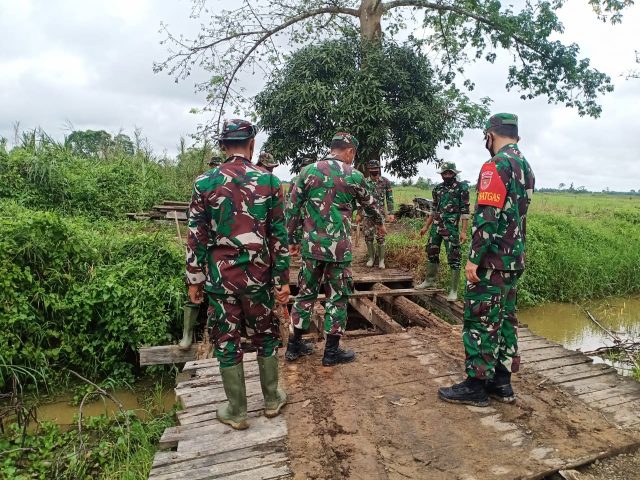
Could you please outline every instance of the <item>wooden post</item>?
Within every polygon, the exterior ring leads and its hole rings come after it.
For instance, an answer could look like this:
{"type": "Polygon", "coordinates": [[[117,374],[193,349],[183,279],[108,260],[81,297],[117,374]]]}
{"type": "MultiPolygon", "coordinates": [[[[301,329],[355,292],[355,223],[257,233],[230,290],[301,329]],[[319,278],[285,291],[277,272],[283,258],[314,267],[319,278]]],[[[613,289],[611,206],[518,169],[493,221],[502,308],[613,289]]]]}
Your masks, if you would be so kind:
{"type": "MultiPolygon", "coordinates": [[[[423,327],[434,328],[439,328],[446,324],[442,320],[432,313],[403,296],[393,297],[381,295],[376,298],[380,298],[385,302],[392,305],[413,323],[423,327]]],[[[374,284],[373,290],[384,292],[390,290],[389,288],[381,284],[374,284]]]]}
{"type": "Polygon", "coordinates": [[[385,333],[395,333],[402,332],[403,330],[402,326],[396,322],[382,310],[371,300],[364,298],[353,297],[349,299],[349,303],[366,319],[385,333]]]}

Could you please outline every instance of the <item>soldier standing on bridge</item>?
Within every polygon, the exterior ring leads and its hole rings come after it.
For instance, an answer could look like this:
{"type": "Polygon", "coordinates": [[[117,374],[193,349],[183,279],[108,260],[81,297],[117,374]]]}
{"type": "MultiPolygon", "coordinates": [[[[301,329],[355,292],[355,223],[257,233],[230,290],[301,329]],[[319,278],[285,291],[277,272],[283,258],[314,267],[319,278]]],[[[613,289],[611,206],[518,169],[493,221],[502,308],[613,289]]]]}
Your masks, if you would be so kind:
{"type": "Polygon", "coordinates": [[[444,162],[439,172],[442,176],[443,182],[437,185],[433,190],[433,208],[420,232],[421,237],[429,231],[429,238],[427,246],[427,254],[428,258],[426,280],[415,288],[421,289],[435,286],[439,262],[441,243],[444,241],[449,266],[451,270],[450,290],[447,300],[454,302],[457,300],[457,292],[460,279],[461,257],[461,244],[466,242],[469,215],[470,211],[468,186],[455,178],[460,172],[454,162],[444,162]]]}
{"type": "Polygon", "coordinates": [[[225,121],[218,141],[228,157],[222,165],[203,174],[195,180],[190,208],[187,260],[187,277],[190,301],[196,304],[202,302],[205,290],[209,300],[208,323],[228,403],[217,409],[217,419],[237,429],[247,428],[247,403],[242,358],[240,326],[244,322],[252,333],[251,340],[257,351],[260,380],[265,403],[265,416],[270,417],[277,416],[286,402],[286,394],[278,385],[278,360],[276,356],[279,339],[279,323],[273,312],[275,299],[285,304],[289,297],[289,256],[283,210],[283,201],[278,178],[250,162],[254,150],[256,129],[249,121],[234,119],[225,121]]]}
{"type": "MultiPolygon", "coordinates": [[[[394,222],[394,204],[393,193],[390,181],[385,177],[381,176],[381,169],[379,160],[373,160],[368,161],[368,166],[369,176],[366,180],[367,187],[371,195],[375,198],[379,211],[383,218],[390,222],[394,222]]],[[[372,216],[365,214],[362,220],[361,210],[359,210],[356,221],[358,223],[363,220],[363,225],[364,235],[368,253],[367,267],[373,267],[375,260],[377,256],[379,268],[385,269],[385,235],[376,234],[375,222],[372,216]]]]}
{"type": "Polygon", "coordinates": [[[465,363],[467,379],[453,386],[439,389],[440,398],[447,401],[482,406],[489,405],[489,396],[507,404],[516,400],[511,384],[511,374],[518,371],[520,362],[517,339],[516,296],[517,282],[525,266],[526,216],[533,193],[535,181],[533,171],[518,147],[518,118],[514,114],[500,113],[490,117],[485,126],[485,145],[493,157],[482,166],[477,187],[478,195],[474,214],[471,246],[465,270],[467,281],[465,296],[463,339],[466,355],[465,363]]]}
{"type": "Polygon", "coordinates": [[[302,333],[309,328],[312,310],[322,283],[326,296],[324,329],[327,336],[322,364],[326,366],[350,362],[355,359],[355,352],[339,349],[339,341],[346,327],[348,294],[351,290],[351,274],[349,268],[352,258],[350,234],[353,210],[355,201],[362,206],[367,214],[372,216],[381,236],[386,232],[381,215],[376,208],[375,199],[368,193],[363,175],[351,165],[355,159],[358,142],[350,133],[338,132],[332,137],[330,154],[322,160],[303,168],[293,188],[288,216],[288,229],[291,255],[302,254],[302,265],[298,280],[299,292],[291,314],[295,334],[290,338],[286,354],[287,360],[295,360],[301,355],[311,354],[312,349],[302,341],[302,333]]]}

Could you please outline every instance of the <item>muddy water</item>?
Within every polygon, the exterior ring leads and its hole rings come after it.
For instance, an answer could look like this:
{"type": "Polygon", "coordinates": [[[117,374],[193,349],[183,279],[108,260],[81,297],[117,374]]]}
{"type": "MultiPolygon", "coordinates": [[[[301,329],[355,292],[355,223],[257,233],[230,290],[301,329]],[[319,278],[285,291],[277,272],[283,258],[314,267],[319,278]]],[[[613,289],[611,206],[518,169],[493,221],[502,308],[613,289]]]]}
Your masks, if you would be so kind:
{"type": "MultiPolygon", "coordinates": [[[[603,346],[613,345],[611,338],[599,327],[589,319],[581,307],[573,304],[553,303],[521,310],[518,315],[520,323],[527,324],[533,332],[561,344],[567,348],[574,350],[591,351],[603,346]]],[[[604,326],[617,333],[622,337],[640,338],[640,295],[629,298],[613,298],[592,302],[586,302],[582,304],[604,326]]]]}
{"type": "MultiPolygon", "coordinates": [[[[167,388],[155,395],[153,385],[144,382],[136,385],[133,390],[117,390],[109,392],[122,403],[124,410],[133,410],[139,418],[147,418],[147,410],[145,406],[151,401],[154,407],[160,403],[155,396],[161,394],[164,411],[168,411],[175,405],[175,396],[172,388],[167,388]],[[150,395],[153,395],[153,400],[149,399],[150,395]]],[[[54,399],[50,402],[43,403],[37,408],[38,421],[50,421],[62,426],[74,424],[74,417],[79,411],[79,405],[71,405],[71,397],[63,395],[54,399]]],[[[107,415],[111,416],[118,411],[118,407],[109,399],[98,397],[91,397],[97,399],[91,402],[85,402],[83,409],[83,416],[107,415]]]]}

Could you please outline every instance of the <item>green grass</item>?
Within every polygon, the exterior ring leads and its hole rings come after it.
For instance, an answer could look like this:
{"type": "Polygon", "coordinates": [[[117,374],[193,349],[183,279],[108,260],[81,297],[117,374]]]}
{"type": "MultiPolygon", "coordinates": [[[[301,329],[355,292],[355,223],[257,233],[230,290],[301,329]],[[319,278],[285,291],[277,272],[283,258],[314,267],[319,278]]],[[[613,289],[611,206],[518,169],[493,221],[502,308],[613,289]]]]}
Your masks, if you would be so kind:
{"type": "MultiPolygon", "coordinates": [[[[521,282],[519,297],[521,305],[530,305],[552,301],[568,302],[609,296],[624,295],[640,291],[640,197],[597,194],[583,194],[577,195],[544,193],[534,195],[528,219],[527,270],[521,282]]],[[[404,223],[402,230],[388,236],[387,250],[391,263],[414,268],[419,277],[423,275],[426,239],[420,239],[416,233],[422,222],[409,221],[404,223]]],[[[441,281],[444,286],[448,280],[445,253],[442,247],[441,268],[441,281]]],[[[413,191],[399,186],[396,190],[401,196],[412,195],[413,191]]],[[[466,256],[466,245],[463,251],[463,263],[466,256]]]]}

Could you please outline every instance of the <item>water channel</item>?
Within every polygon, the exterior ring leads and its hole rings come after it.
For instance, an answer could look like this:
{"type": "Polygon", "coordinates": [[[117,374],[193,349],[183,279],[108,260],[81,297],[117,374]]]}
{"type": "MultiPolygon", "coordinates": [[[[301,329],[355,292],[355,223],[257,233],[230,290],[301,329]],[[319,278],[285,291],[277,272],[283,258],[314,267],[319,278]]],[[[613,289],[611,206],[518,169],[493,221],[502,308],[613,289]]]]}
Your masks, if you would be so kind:
{"type": "Polygon", "coordinates": [[[640,339],[640,296],[611,298],[577,304],[551,303],[522,310],[517,314],[521,324],[527,324],[531,331],[572,350],[580,350],[584,352],[592,351],[600,347],[614,345],[612,338],[601,328],[588,318],[585,309],[591,312],[596,319],[605,327],[623,338],[640,339]]]}

